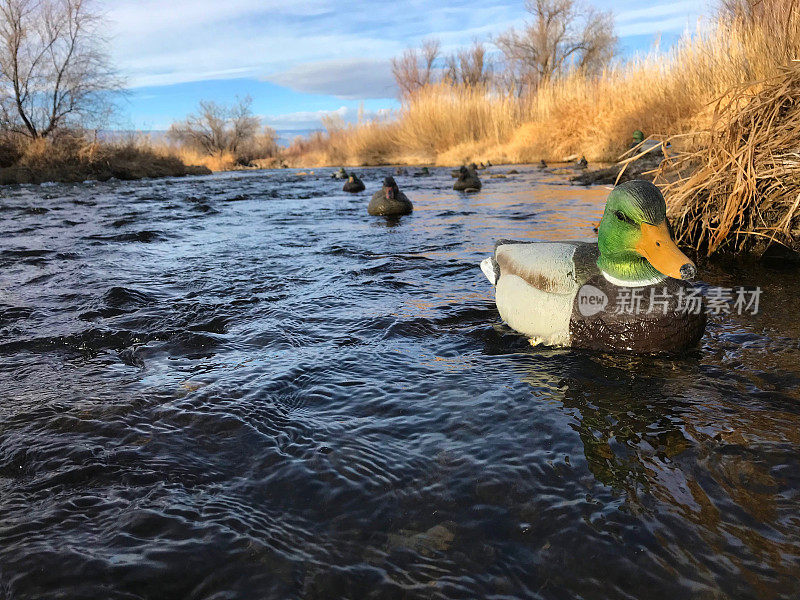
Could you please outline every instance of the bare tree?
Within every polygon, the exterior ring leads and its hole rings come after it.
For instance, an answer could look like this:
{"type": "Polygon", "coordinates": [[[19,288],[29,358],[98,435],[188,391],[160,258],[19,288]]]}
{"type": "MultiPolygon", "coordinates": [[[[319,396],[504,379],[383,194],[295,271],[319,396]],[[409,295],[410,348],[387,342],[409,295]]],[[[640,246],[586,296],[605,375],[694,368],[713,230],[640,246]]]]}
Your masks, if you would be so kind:
{"type": "Polygon", "coordinates": [[[190,114],[184,121],[173,124],[167,135],[173,140],[187,145],[210,155],[214,155],[226,152],[237,154],[246,143],[251,143],[258,133],[261,126],[260,119],[252,114],[250,97],[246,97],[229,106],[210,101],[200,101],[198,113],[190,114]]]}
{"type": "Polygon", "coordinates": [[[420,48],[408,48],[400,57],[392,59],[392,73],[395,79],[401,97],[405,97],[424,86],[434,82],[435,78],[435,70],[434,65],[440,54],[440,42],[434,39],[424,40],[420,48]]]}
{"type": "Polygon", "coordinates": [[[0,0],[0,128],[34,138],[47,137],[63,126],[82,126],[107,117],[112,105],[110,93],[121,90],[121,81],[112,69],[99,28],[101,21],[98,13],[93,11],[91,0],[0,0]]]}
{"type": "Polygon", "coordinates": [[[612,12],[598,11],[579,0],[527,0],[526,9],[533,17],[520,32],[512,28],[494,41],[503,54],[506,71],[505,75],[506,83],[517,93],[534,88],[542,81],[562,75],[571,68],[576,68],[592,74],[605,67],[615,54],[617,41],[612,12]]]}
{"type": "Polygon", "coordinates": [[[480,86],[487,85],[491,79],[491,68],[487,59],[487,52],[484,44],[475,40],[471,46],[460,50],[448,57],[446,61],[444,79],[452,83],[468,86],[480,86]]]}

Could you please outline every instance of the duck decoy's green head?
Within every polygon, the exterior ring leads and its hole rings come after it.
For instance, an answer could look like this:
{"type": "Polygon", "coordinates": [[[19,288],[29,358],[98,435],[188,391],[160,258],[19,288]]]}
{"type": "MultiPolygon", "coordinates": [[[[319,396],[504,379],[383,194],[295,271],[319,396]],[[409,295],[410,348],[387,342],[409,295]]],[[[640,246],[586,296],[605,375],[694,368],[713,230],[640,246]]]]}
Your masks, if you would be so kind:
{"type": "Polygon", "coordinates": [[[666,215],[666,205],[660,190],[652,183],[640,180],[633,180],[617,186],[610,194],[598,230],[598,243],[600,254],[597,265],[607,274],[615,279],[630,283],[662,279],[666,276],[686,280],[694,278],[696,274],[696,266],[675,244],[666,215]]]}
{"type": "Polygon", "coordinates": [[[633,142],[638,143],[636,144],[643,142],[644,140],[644,135],[642,131],[640,130],[635,130],[633,133],[633,142]]]}

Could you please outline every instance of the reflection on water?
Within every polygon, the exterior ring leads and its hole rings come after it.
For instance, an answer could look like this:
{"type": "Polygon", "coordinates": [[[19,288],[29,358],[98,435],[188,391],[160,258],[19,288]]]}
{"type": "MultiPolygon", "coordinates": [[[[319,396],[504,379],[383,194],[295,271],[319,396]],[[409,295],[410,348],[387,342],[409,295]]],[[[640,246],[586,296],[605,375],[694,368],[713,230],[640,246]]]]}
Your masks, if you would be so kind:
{"type": "Polygon", "coordinates": [[[800,358],[796,266],[707,266],[703,275],[711,285],[763,287],[761,314],[713,317],[700,347],[678,358],[629,357],[532,347],[499,322],[488,285],[476,265],[497,239],[591,239],[608,190],[570,186],[559,176],[533,169],[507,179],[486,180],[481,194],[455,194],[447,169],[425,179],[396,178],[415,203],[415,214],[394,221],[365,215],[369,193],[391,169],[364,169],[367,193],[347,195],[325,173],[251,172],[182,180],[6,188],[0,198],[0,369],[4,391],[0,411],[0,598],[796,598],[800,592],[798,499],[800,492],[800,358]]]}

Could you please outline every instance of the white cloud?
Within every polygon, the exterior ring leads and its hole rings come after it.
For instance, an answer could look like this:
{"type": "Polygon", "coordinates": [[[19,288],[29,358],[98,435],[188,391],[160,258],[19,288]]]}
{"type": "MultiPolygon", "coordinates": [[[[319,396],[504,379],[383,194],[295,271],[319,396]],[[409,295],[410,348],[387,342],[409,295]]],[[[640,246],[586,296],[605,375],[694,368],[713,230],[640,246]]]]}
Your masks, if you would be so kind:
{"type": "Polygon", "coordinates": [[[266,77],[266,80],[300,92],[331,95],[344,99],[388,98],[396,96],[396,87],[391,72],[390,60],[351,58],[307,63],[298,65],[286,71],[266,77]]]}
{"type": "MultiPolygon", "coordinates": [[[[428,36],[439,36],[445,49],[468,43],[473,38],[483,38],[507,28],[523,11],[522,4],[497,0],[477,3],[473,6],[434,5],[412,0],[399,11],[396,3],[359,0],[346,4],[329,0],[311,0],[291,5],[283,0],[118,0],[107,8],[114,59],[128,79],[130,87],[154,86],[205,80],[247,77],[263,77],[295,71],[304,87],[314,85],[310,78],[313,67],[303,65],[329,60],[374,60],[379,72],[361,74],[374,84],[387,86],[385,65],[377,65],[428,36]]],[[[352,91],[334,82],[327,82],[342,90],[341,97],[362,97],[360,91],[352,91]]],[[[371,97],[378,93],[372,84],[366,92],[371,97]]],[[[325,78],[325,70],[316,73],[325,78]]]]}
{"type": "Polygon", "coordinates": [[[375,111],[362,111],[359,116],[359,110],[352,107],[342,106],[336,110],[326,111],[302,111],[279,115],[267,115],[262,117],[266,124],[278,130],[309,129],[318,129],[323,127],[323,117],[333,117],[345,124],[357,122],[360,117],[366,120],[388,117],[390,112],[387,108],[375,111]]]}
{"type": "Polygon", "coordinates": [[[658,5],[648,7],[629,10],[625,10],[615,14],[615,20],[618,25],[621,24],[639,20],[651,20],[657,17],[674,16],[678,15],[685,17],[692,14],[699,14],[700,3],[696,0],[684,0],[684,1],[658,5]]]}
{"type": "Polygon", "coordinates": [[[697,24],[697,19],[693,19],[684,15],[660,20],[628,24],[617,28],[617,33],[620,37],[624,37],[638,35],[652,35],[660,33],[681,33],[697,24]]]}

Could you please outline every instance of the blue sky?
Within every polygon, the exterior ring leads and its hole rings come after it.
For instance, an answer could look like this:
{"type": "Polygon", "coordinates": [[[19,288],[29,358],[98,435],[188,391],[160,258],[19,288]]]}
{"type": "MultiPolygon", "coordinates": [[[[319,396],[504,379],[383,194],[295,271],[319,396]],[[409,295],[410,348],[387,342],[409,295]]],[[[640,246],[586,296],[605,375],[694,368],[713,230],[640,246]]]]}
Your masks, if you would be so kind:
{"type": "MultiPolygon", "coordinates": [[[[390,71],[390,59],[426,38],[437,37],[446,53],[475,39],[485,40],[523,22],[526,16],[523,0],[442,0],[427,2],[307,0],[291,4],[286,0],[118,0],[103,3],[111,26],[110,40],[113,59],[127,80],[130,92],[121,104],[115,127],[126,129],[163,129],[195,109],[200,99],[230,102],[236,97],[252,96],[254,111],[276,129],[301,129],[317,127],[323,114],[336,111],[344,120],[355,120],[360,104],[369,116],[398,107],[390,71]]],[[[699,18],[710,11],[705,1],[689,0],[648,2],[595,0],[594,7],[613,10],[622,54],[646,53],[658,39],[662,48],[673,44],[686,29],[695,30],[699,18]]]]}

